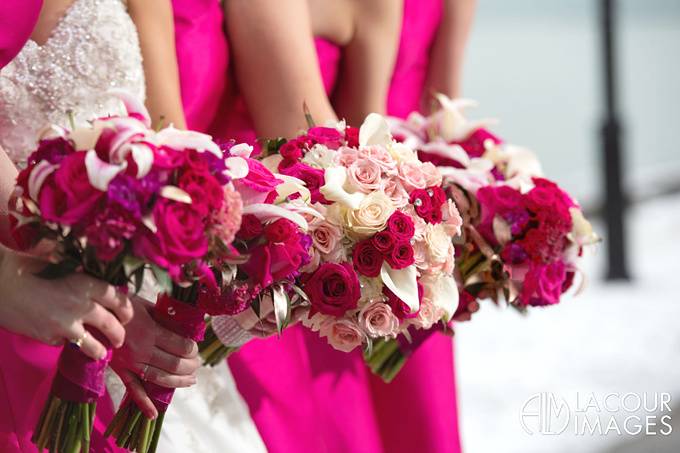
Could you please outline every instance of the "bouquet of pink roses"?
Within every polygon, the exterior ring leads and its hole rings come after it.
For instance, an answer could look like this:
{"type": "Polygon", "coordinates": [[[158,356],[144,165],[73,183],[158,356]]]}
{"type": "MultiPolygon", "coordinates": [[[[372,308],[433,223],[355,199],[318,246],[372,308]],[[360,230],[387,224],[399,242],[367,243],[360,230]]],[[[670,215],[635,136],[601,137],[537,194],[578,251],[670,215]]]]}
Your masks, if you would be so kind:
{"type": "Polygon", "coordinates": [[[577,271],[577,260],[584,248],[598,240],[577,203],[553,182],[543,178],[540,164],[532,152],[522,148],[504,143],[484,128],[488,120],[469,122],[463,113],[463,109],[475,103],[464,100],[452,100],[440,95],[441,109],[428,117],[413,113],[406,121],[392,119],[392,128],[396,136],[418,149],[420,158],[436,164],[444,176],[443,186],[449,198],[456,201],[464,220],[463,234],[456,246],[457,277],[462,301],[457,314],[462,315],[472,301],[489,298],[497,303],[502,300],[523,311],[526,307],[556,304],[572,285],[577,271]]]}
{"type": "Polygon", "coordinates": [[[382,349],[388,339],[410,336],[409,329],[429,329],[441,320],[448,321],[456,310],[458,293],[454,277],[454,252],[452,240],[459,233],[462,222],[455,205],[441,189],[441,175],[434,165],[420,162],[412,149],[393,140],[384,117],[372,113],[359,130],[339,124],[335,127],[313,127],[294,140],[270,142],[264,164],[282,174],[304,181],[310,192],[308,219],[312,242],[310,263],[303,267],[299,281],[310,302],[311,309],[303,324],[327,339],[332,348],[347,352],[363,345],[370,361],[377,358],[376,371],[382,371],[387,351],[382,349]]]}
{"type": "MultiPolygon", "coordinates": [[[[288,323],[293,307],[305,304],[304,293],[296,284],[301,268],[309,263],[311,239],[307,233],[308,224],[302,213],[309,209],[289,199],[292,195],[310,197],[300,180],[273,173],[260,162],[250,157],[251,147],[244,145],[237,145],[227,149],[232,161],[240,158],[248,174],[234,182],[235,188],[241,195],[243,202],[243,214],[241,226],[232,247],[241,259],[229,263],[225,262],[217,272],[219,283],[217,290],[206,288],[199,296],[199,303],[212,318],[204,340],[198,346],[205,365],[216,365],[238,346],[249,339],[250,335],[238,321],[243,313],[252,308],[256,316],[264,318],[260,322],[267,322],[268,315],[272,315],[279,333],[288,323]],[[271,308],[273,313],[265,312],[271,308]]],[[[243,316],[244,320],[250,320],[250,316],[243,316]]]]}
{"type": "MultiPolygon", "coordinates": [[[[14,237],[26,250],[40,242],[51,245],[50,262],[40,274],[46,278],[54,278],[76,271],[84,272],[116,286],[125,293],[130,285],[140,289],[146,268],[151,269],[162,290],[155,311],[157,321],[189,338],[200,339],[204,326],[204,311],[196,306],[194,294],[199,282],[210,284],[212,277],[208,264],[228,254],[234,235],[240,226],[241,200],[230,182],[231,177],[221,150],[208,136],[169,128],[156,132],[150,129],[150,121],[143,106],[124,96],[129,115],[96,119],[87,127],[68,129],[52,127],[42,135],[38,148],[29,158],[28,167],[19,174],[11,205],[14,237]]],[[[80,352],[76,342],[65,347],[61,355],[51,394],[41,416],[33,438],[39,449],[47,448],[51,451],[89,451],[89,442],[97,399],[104,391],[103,373],[112,352],[100,361],[91,360],[80,352]]],[[[122,407],[133,418],[118,418],[111,428],[121,445],[152,452],[163,420],[145,420],[129,400],[122,407]]],[[[146,387],[162,414],[170,399],[171,390],[146,387]]]]}

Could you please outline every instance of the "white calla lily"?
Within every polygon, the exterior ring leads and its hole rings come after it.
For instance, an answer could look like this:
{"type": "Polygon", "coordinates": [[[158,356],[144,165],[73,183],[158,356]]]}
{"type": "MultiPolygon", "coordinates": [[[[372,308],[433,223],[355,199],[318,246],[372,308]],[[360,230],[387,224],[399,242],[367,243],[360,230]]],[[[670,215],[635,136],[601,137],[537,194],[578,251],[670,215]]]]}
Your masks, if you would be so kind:
{"type": "Polygon", "coordinates": [[[371,113],[366,118],[359,130],[359,142],[360,146],[367,146],[378,145],[388,147],[392,142],[392,137],[387,120],[382,116],[376,113],[371,113]]]}
{"type": "Polygon", "coordinates": [[[253,151],[253,146],[246,143],[240,143],[232,146],[229,150],[230,155],[237,156],[245,158],[249,158],[253,151]]]}
{"type": "Polygon", "coordinates": [[[433,292],[433,297],[432,301],[435,306],[439,308],[445,313],[446,321],[449,321],[455,313],[459,304],[459,291],[455,279],[450,276],[443,276],[435,283],[436,287],[433,292]]]}
{"type": "Polygon", "coordinates": [[[385,262],[383,262],[380,276],[385,286],[410,308],[411,313],[417,312],[420,305],[418,294],[417,279],[417,274],[416,267],[412,265],[400,270],[393,269],[385,262]]]}
{"type": "Polygon", "coordinates": [[[347,177],[347,170],[343,167],[332,167],[325,170],[325,184],[319,190],[327,200],[340,203],[352,209],[358,209],[362,201],[366,196],[362,193],[358,192],[352,193],[347,192],[344,187],[347,177]]]}
{"type": "Polygon", "coordinates": [[[137,174],[137,178],[140,179],[146,176],[150,171],[153,165],[154,159],[154,153],[147,145],[143,144],[131,144],[130,147],[133,159],[136,164],[138,169],[137,174]]]}
{"type": "Polygon", "coordinates": [[[119,174],[127,168],[127,162],[123,162],[119,164],[112,164],[102,161],[98,156],[95,150],[88,150],[85,159],[85,164],[90,184],[97,189],[101,191],[106,191],[110,182],[119,174]]]}
{"type": "Polygon", "coordinates": [[[170,126],[160,131],[155,135],[156,143],[160,146],[167,146],[171,148],[180,150],[185,149],[194,149],[200,152],[209,152],[221,159],[223,158],[223,153],[217,144],[213,141],[211,136],[209,135],[194,131],[180,130],[170,126]]]}
{"type": "Polygon", "coordinates": [[[274,176],[278,179],[284,181],[276,187],[278,198],[276,199],[282,201],[294,194],[300,194],[301,198],[306,201],[311,200],[311,194],[305,185],[303,181],[295,177],[274,173],[274,176]]]}
{"type": "Polygon", "coordinates": [[[442,141],[437,141],[424,144],[420,146],[419,150],[426,153],[453,160],[466,167],[470,164],[471,159],[465,150],[460,145],[451,145],[442,141]]]}
{"type": "Polygon", "coordinates": [[[466,108],[478,106],[477,102],[469,99],[451,99],[441,93],[434,96],[440,104],[443,109],[431,116],[430,125],[434,126],[438,133],[446,142],[459,141],[465,140],[471,133],[478,129],[489,125],[495,123],[495,120],[490,119],[486,119],[471,121],[466,118],[463,112],[466,108]]]}
{"type": "Polygon", "coordinates": [[[45,160],[43,160],[36,164],[36,166],[32,169],[28,179],[28,184],[29,198],[37,202],[39,199],[40,190],[47,177],[55,171],[59,166],[52,164],[45,160]]]}
{"type": "Polygon", "coordinates": [[[248,162],[244,158],[236,156],[232,156],[225,160],[225,164],[227,169],[223,172],[233,180],[241,179],[247,177],[249,170],[248,162]]]}
{"type": "Polygon", "coordinates": [[[265,222],[282,218],[284,218],[296,224],[301,228],[306,231],[308,230],[308,224],[304,217],[296,212],[292,212],[280,206],[262,203],[252,204],[253,205],[244,206],[242,212],[244,215],[251,214],[257,217],[260,221],[265,222]]]}
{"type": "Polygon", "coordinates": [[[188,204],[192,204],[192,198],[188,193],[176,186],[172,186],[168,185],[161,188],[160,192],[160,196],[170,200],[182,203],[188,204]]]}
{"type": "Polygon", "coordinates": [[[107,94],[119,98],[124,105],[128,114],[135,114],[141,116],[144,124],[148,128],[152,127],[149,113],[143,102],[128,91],[120,89],[112,89],[107,91],[107,94]]]}

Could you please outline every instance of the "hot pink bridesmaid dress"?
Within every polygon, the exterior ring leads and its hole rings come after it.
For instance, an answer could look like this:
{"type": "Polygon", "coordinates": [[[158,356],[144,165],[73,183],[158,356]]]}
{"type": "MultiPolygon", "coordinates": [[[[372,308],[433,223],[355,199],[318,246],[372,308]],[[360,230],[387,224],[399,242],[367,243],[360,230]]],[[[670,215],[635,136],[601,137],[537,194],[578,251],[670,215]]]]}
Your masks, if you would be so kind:
{"type": "Polygon", "coordinates": [[[40,10],[42,6],[42,0],[3,0],[0,4],[0,69],[3,67],[16,56],[29,38],[37,21],[40,10]]]}
{"type": "MultiPolygon", "coordinates": [[[[402,370],[389,385],[371,375],[371,386],[382,435],[385,451],[392,453],[408,453],[416,451],[443,453],[456,453],[461,451],[459,434],[453,356],[453,342],[451,338],[440,333],[435,333],[411,356],[402,370]],[[408,430],[401,427],[413,427],[408,430]]],[[[403,118],[413,111],[419,110],[428,70],[429,54],[441,18],[443,4],[442,0],[405,0],[401,39],[388,99],[388,114],[403,118]]]]}

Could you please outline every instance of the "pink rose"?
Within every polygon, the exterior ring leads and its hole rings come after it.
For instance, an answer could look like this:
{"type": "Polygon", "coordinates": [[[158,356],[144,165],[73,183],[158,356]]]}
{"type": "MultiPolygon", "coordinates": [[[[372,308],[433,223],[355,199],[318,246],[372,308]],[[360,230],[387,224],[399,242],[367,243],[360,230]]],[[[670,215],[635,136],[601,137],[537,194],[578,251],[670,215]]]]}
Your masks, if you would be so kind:
{"type": "Polygon", "coordinates": [[[157,231],[153,233],[147,229],[133,241],[134,253],[141,258],[149,260],[163,268],[176,271],[176,267],[202,257],[208,252],[208,242],[205,232],[204,217],[190,205],[161,198],[155,204],[153,213],[157,231]]]}
{"type": "Polygon", "coordinates": [[[440,186],[442,183],[442,176],[437,167],[430,162],[424,162],[420,167],[425,179],[425,184],[429,187],[436,186],[440,186]]]}
{"type": "Polygon", "coordinates": [[[241,195],[246,205],[257,203],[270,203],[276,198],[276,187],[283,182],[275,177],[261,162],[253,159],[246,159],[248,164],[249,172],[245,178],[234,180],[234,186],[241,195]]]}
{"type": "Polygon", "coordinates": [[[348,173],[348,179],[360,192],[369,193],[379,189],[381,184],[381,168],[374,162],[367,159],[359,159],[350,165],[347,171],[348,173]]]}
{"type": "Polygon", "coordinates": [[[56,171],[48,177],[40,192],[39,199],[39,205],[42,215],[46,220],[67,225],[74,226],[90,221],[94,210],[104,193],[91,185],[85,165],[85,152],[76,152],[65,157],[56,171]]]}
{"type": "Polygon", "coordinates": [[[314,247],[314,248],[325,255],[329,255],[335,252],[343,236],[341,229],[337,226],[323,220],[322,221],[317,220],[310,222],[311,235],[314,247]]]}
{"type": "Polygon", "coordinates": [[[359,314],[359,320],[364,330],[370,338],[392,337],[396,336],[399,326],[399,319],[393,313],[389,305],[382,302],[372,302],[363,307],[359,314]]]}
{"type": "Polygon", "coordinates": [[[356,148],[342,147],[338,150],[339,156],[338,158],[340,165],[347,167],[351,166],[355,162],[359,159],[359,152],[356,148]]]}
{"type": "Polygon", "coordinates": [[[399,209],[405,207],[409,202],[409,195],[398,177],[394,176],[382,179],[382,190],[391,200],[396,208],[399,209]]]}
{"type": "Polygon", "coordinates": [[[455,204],[452,200],[447,200],[447,202],[442,208],[443,217],[442,219],[443,225],[448,235],[452,236],[456,236],[461,233],[461,229],[463,222],[462,218],[455,204]]]}
{"type": "Polygon", "coordinates": [[[305,274],[304,279],[303,289],[309,297],[311,304],[311,315],[318,312],[338,317],[342,316],[349,310],[356,308],[361,295],[359,280],[350,263],[324,263],[312,274],[305,274]]]}
{"type": "Polygon", "coordinates": [[[410,192],[416,189],[423,189],[427,186],[425,176],[421,170],[422,162],[403,162],[399,164],[399,176],[406,190],[410,192]]]}
{"type": "Polygon", "coordinates": [[[330,345],[335,349],[344,352],[350,352],[362,344],[365,337],[361,330],[350,321],[345,319],[330,320],[322,325],[320,332],[321,337],[327,337],[330,345]]]}
{"type": "Polygon", "coordinates": [[[396,169],[397,163],[388,151],[388,150],[380,146],[368,146],[362,148],[359,152],[359,156],[369,160],[378,165],[382,171],[389,174],[396,173],[396,169]]]}

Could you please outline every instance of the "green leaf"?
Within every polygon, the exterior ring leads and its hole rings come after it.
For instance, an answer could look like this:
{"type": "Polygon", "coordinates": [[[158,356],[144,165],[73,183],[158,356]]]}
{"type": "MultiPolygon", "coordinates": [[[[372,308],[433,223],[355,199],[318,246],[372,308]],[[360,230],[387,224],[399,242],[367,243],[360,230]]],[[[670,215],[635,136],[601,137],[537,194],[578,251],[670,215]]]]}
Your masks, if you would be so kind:
{"type": "Polygon", "coordinates": [[[152,264],[151,268],[155,278],[162,292],[168,294],[172,294],[173,287],[172,280],[169,275],[168,272],[152,264]]]}
{"type": "Polygon", "coordinates": [[[142,287],[144,278],[144,267],[142,266],[137,269],[134,273],[132,277],[133,279],[135,290],[135,294],[139,293],[142,287]]]}
{"type": "Polygon", "coordinates": [[[256,298],[252,300],[251,307],[252,309],[255,313],[258,318],[260,318],[260,313],[261,309],[260,308],[261,302],[259,297],[256,298]]]}
{"type": "Polygon", "coordinates": [[[280,334],[288,321],[289,307],[289,301],[284,290],[279,286],[272,288],[272,297],[277,328],[278,333],[280,334]]]}
{"type": "Polygon", "coordinates": [[[43,269],[35,274],[37,276],[44,279],[51,280],[62,278],[70,274],[75,272],[79,267],[80,263],[74,260],[66,260],[60,263],[50,263],[46,265],[43,269]]]}

